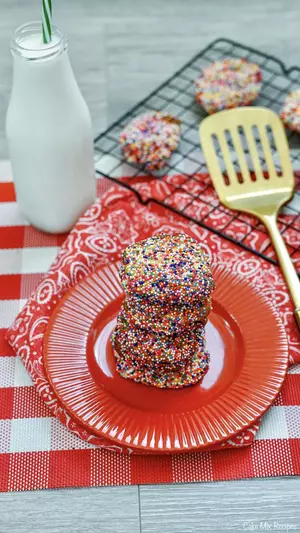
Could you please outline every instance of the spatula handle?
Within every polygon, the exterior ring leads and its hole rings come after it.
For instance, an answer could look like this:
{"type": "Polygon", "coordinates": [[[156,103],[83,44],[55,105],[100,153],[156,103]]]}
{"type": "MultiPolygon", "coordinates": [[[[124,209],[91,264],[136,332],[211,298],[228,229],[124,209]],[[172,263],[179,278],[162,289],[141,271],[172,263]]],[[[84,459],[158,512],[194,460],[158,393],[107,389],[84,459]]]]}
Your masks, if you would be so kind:
{"type": "Polygon", "coordinates": [[[276,222],[276,215],[264,215],[262,220],[267,228],[277,255],[282,271],[286,281],[295,306],[294,314],[299,330],[300,328],[300,282],[296,271],[291,259],[276,222]]]}
{"type": "Polygon", "coordinates": [[[295,309],[294,314],[299,330],[300,328],[300,309],[295,309]]]}

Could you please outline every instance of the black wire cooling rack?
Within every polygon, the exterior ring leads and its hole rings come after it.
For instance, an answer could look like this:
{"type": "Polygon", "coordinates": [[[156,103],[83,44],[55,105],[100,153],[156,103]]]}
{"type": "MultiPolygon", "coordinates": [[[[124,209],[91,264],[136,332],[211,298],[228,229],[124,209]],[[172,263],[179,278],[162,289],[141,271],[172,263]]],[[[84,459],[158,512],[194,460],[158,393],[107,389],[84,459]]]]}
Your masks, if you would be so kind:
{"type": "MultiPolygon", "coordinates": [[[[156,89],[146,98],[126,113],[95,140],[95,160],[97,173],[132,190],[143,204],[153,201],[178,213],[192,221],[274,263],[276,262],[273,248],[265,230],[258,220],[244,214],[233,212],[220,205],[208,174],[204,156],[199,143],[198,130],[200,122],[207,114],[195,100],[194,80],[203,68],[213,61],[229,57],[244,58],[259,65],[263,75],[263,87],[255,105],[267,107],[279,113],[287,94],[300,87],[300,68],[294,67],[289,69],[278,59],[254,49],[227,39],[218,39],[194,57],[170,78],[156,89]],[[160,110],[172,114],[181,120],[181,140],[178,148],[164,169],[160,173],[150,174],[146,169],[126,162],[123,157],[118,142],[119,136],[125,125],[137,115],[154,110],[160,110]]],[[[300,135],[287,131],[296,181],[296,192],[294,198],[284,209],[279,218],[280,228],[295,266],[300,274],[300,135]]],[[[273,156],[275,165],[280,169],[275,147],[273,145],[273,156]]],[[[265,164],[263,151],[259,150],[262,166],[265,164]]]]}

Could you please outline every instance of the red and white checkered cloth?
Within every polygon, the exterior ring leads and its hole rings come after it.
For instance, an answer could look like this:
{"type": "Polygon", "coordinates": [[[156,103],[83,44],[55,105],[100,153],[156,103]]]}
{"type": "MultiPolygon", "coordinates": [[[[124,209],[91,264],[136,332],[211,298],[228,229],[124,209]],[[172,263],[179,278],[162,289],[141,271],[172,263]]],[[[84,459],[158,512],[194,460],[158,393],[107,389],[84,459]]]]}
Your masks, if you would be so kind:
{"type": "MultiPolygon", "coordinates": [[[[38,396],[32,383],[20,360],[4,340],[5,330],[10,325],[32,291],[52,262],[64,237],[44,235],[29,227],[20,215],[15,202],[12,183],[0,183],[1,202],[0,207],[0,325],[1,329],[0,360],[0,490],[27,490],[36,488],[170,482],[229,479],[245,477],[300,474],[300,369],[298,364],[290,369],[284,389],[264,419],[254,444],[247,448],[173,456],[139,456],[120,454],[94,447],[70,432],[57,420],[38,396]]],[[[278,287],[274,294],[285,299],[285,292],[278,287]]],[[[297,358],[298,346],[294,341],[292,357],[297,358]]],[[[6,180],[9,168],[0,167],[6,180]]],[[[291,320],[289,309],[282,318],[291,320]]],[[[149,209],[149,223],[155,214],[149,209]]],[[[228,262],[233,249],[228,247],[228,262]]],[[[279,307],[283,304],[277,301],[279,307]]]]}

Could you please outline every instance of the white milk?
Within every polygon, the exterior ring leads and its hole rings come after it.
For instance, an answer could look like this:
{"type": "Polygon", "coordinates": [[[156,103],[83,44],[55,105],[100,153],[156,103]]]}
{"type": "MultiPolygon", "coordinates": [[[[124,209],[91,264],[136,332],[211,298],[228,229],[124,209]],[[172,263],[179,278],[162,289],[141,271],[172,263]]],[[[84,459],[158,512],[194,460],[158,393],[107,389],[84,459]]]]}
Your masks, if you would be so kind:
{"type": "Polygon", "coordinates": [[[12,51],[14,58],[14,71],[12,92],[8,110],[6,128],[17,198],[20,208],[32,225],[44,231],[58,233],[70,230],[78,218],[95,199],[95,175],[93,159],[93,139],[91,121],[88,109],[78,87],[68,58],[66,38],[54,27],[52,43],[46,45],[42,43],[41,27],[39,23],[31,23],[16,30],[12,45],[12,51]]]}

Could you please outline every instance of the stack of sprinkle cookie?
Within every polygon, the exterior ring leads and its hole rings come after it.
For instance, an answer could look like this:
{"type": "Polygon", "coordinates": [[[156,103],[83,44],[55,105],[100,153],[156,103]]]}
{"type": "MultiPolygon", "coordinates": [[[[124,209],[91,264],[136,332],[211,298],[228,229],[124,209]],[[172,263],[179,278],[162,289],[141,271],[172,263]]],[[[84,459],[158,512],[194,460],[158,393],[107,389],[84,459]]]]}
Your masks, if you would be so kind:
{"type": "Polygon", "coordinates": [[[195,80],[196,90],[196,99],[203,108],[210,114],[220,110],[249,105],[256,99],[261,89],[262,75],[261,71],[258,65],[249,62],[244,59],[227,58],[221,61],[216,61],[204,69],[199,77],[195,80]]]}
{"type": "Polygon", "coordinates": [[[125,158],[128,162],[142,166],[148,171],[155,171],[164,167],[167,161],[177,147],[180,139],[180,121],[174,117],[166,113],[158,112],[152,112],[141,115],[130,122],[121,133],[119,141],[125,158]]]}
{"type": "Polygon", "coordinates": [[[300,133],[300,88],[288,95],[284,103],[280,116],[285,125],[291,130],[295,131],[300,133]]]}
{"type": "Polygon", "coordinates": [[[122,377],[160,388],[179,388],[196,383],[204,376],[209,364],[209,355],[205,348],[205,335],[204,330],[211,307],[211,294],[215,287],[208,257],[196,241],[184,234],[169,235],[161,234],[127,247],[123,253],[123,262],[120,272],[121,282],[126,296],[117,319],[117,325],[112,338],[118,370],[122,377]]]}

